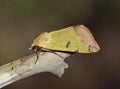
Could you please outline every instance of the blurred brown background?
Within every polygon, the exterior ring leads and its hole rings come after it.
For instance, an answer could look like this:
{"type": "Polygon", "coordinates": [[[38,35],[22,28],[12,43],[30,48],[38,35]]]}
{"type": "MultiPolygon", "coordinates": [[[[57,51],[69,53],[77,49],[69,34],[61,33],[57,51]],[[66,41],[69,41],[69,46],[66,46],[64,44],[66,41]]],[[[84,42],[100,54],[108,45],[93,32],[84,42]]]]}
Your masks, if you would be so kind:
{"type": "Polygon", "coordinates": [[[0,0],[0,65],[4,64],[17,59],[24,56],[33,53],[28,50],[35,36],[42,32],[47,31],[51,31],[70,26],[72,25],[83,24],[90,28],[101,48],[99,52],[95,54],[77,54],[71,57],[67,58],[66,62],[70,65],[69,69],[65,70],[65,73],[61,79],[49,73],[44,73],[35,75],[24,79],[3,88],[4,89],[120,89],[120,44],[120,33],[119,35],[120,29],[120,0],[50,0],[0,0]]]}

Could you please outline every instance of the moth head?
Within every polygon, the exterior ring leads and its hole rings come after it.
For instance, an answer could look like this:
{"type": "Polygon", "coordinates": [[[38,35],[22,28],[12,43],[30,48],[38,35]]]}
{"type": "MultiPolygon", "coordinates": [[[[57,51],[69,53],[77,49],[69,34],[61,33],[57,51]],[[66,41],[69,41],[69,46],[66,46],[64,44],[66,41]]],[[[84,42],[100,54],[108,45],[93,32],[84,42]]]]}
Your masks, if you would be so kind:
{"type": "Polygon", "coordinates": [[[32,50],[35,51],[35,52],[39,50],[44,47],[47,43],[49,39],[50,38],[48,33],[46,32],[43,33],[39,35],[34,39],[32,45],[30,46],[32,47],[28,49],[32,50]]]}
{"type": "Polygon", "coordinates": [[[38,46],[33,46],[30,48],[28,49],[35,51],[33,52],[37,52],[42,49],[38,46]]]}

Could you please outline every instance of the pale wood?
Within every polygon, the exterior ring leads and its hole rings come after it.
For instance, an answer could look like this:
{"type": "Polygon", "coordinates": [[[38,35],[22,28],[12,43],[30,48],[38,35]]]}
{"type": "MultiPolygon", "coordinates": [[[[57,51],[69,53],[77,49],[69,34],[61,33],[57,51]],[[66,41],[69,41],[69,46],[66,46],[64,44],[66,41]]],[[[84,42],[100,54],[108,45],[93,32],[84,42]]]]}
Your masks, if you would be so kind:
{"type": "Polygon", "coordinates": [[[56,52],[58,55],[55,54],[50,52],[40,52],[39,54],[38,52],[39,58],[37,62],[36,63],[37,58],[36,60],[37,56],[34,54],[30,55],[16,60],[16,61],[11,62],[2,66],[0,66],[0,88],[1,88],[10,84],[16,81],[24,78],[27,77],[31,76],[31,75],[43,72],[50,72],[60,77],[64,74],[64,69],[68,68],[68,63],[67,65],[64,61],[65,58],[70,56],[71,55],[70,53],[56,52]],[[61,56],[58,56],[59,55],[61,56]]]}

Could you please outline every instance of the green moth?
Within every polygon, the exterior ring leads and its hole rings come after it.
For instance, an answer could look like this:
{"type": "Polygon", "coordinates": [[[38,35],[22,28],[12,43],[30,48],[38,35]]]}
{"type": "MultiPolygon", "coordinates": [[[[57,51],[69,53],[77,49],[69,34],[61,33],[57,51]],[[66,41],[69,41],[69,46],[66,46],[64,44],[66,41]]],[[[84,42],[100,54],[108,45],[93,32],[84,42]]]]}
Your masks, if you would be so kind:
{"type": "Polygon", "coordinates": [[[92,34],[88,28],[83,25],[76,25],[78,26],[73,26],[58,30],[50,32],[45,32],[37,36],[33,41],[32,46],[31,44],[31,49],[33,49],[35,51],[41,50],[52,51],[50,50],[55,51],[71,52],[86,53],[93,53],[99,51],[100,48],[99,47],[92,34]]]}

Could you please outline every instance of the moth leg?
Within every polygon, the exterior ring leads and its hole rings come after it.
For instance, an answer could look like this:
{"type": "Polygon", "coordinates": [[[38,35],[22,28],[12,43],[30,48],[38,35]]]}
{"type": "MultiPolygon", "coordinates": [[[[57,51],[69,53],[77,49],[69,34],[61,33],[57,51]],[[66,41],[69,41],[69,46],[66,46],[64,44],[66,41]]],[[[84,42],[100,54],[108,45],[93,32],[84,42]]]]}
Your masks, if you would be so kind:
{"type": "MultiPolygon", "coordinates": [[[[34,64],[36,64],[39,58],[38,51],[35,51],[34,52],[36,55],[37,59],[36,59],[34,64]]],[[[40,53],[41,51],[42,50],[39,51],[40,53]]]]}
{"type": "Polygon", "coordinates": [[[39,46],[34,46],[31,48],[29,49],[34,51],[33,52],[36,54],[37,59],[36,59],[34,64],[36,64],[39,58],[38,52],[41,52],[41,48],[40,50],[39,46]]]}

